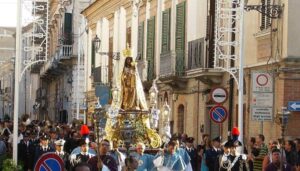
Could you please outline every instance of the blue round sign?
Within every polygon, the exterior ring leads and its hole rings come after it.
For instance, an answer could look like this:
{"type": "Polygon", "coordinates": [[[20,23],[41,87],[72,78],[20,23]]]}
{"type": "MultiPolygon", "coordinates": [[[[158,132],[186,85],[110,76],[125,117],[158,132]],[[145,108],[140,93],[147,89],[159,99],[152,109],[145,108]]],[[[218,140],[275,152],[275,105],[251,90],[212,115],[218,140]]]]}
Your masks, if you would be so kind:
{"type": "Polygon", "coordinates": [[[37,171],[64,171],[64,163],[62,159],[57,155],[54,153],[45,153],[39,158],[35,166],[34,170],[37,171]]]}
{"type": "Polygon", "coordinates": [[[221,123],[225,121],[227,117],[228,114],[226,108],[222,106],[214,106],[214,107],[210,109],[209,114],[210,112],[210,117],[213,121],[217,123],[221,123]]]}

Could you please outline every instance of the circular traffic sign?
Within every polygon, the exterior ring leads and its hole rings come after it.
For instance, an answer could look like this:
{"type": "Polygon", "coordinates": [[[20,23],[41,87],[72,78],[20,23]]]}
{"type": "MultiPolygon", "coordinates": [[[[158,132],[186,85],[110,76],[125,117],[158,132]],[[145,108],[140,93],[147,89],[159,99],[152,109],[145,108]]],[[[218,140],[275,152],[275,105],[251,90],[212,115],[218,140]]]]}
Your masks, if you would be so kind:
{"type": "Polygon", "coordinates": [[[264,86],[267,85],[268,81],[268,76],[265,74],[259,74],[256,79],[256,83],[260,86],[264,86]]]}
{"type": "Polygon", "coordinates": [[[210,113],[210,117],[213,121],[217,123],[221,123],[225,121],[226,119],[228,114],[226,108],[222,106],[215,106],[211,108],[209,112],[210,113]]]}
{"type": "Polygon", "coordinates": [[[64,161],[59,156],[54,153],[45,153],[39,158],[34,168],[35,171],[64,171],[64,161]]]}
{"type": "Polygon", "coordinates": [[[226,90],[227,89],[225,89],[221,87],[216,87],[218,88],[214,88],[211,92],[211,97],[214,103],[220,104],[225,102],[227,100],[228,94],[226,90]]]}

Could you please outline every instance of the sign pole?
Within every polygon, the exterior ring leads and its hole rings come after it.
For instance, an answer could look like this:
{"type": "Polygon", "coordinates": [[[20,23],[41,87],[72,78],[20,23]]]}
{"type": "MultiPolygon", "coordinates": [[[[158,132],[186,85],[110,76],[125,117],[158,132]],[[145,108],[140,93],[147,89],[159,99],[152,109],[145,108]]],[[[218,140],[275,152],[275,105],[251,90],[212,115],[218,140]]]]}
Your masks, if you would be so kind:
{"type": "Polygon", "coordinates": [[[17,16],[16,35],[16,48],[15,67],[15,76],[14,95],[14,104],[13,123],[13,159],[16,164],[17,164],[17,149],[18,129],[18,124],[19,104],[19,93],[20,75],[21,55],[21,48],[22,44],[21,39],[21,0],[17,0],[17,16]]]}
{"type": "Polygon", "coordinates": [[[239,139],[242,143],[243,141],[243,94],[244,84],[243,86],[244,80],[243,82],[244,75],[243,77],[244,71],[243,73],[244,65],[243,67],[244,63],[244,0],[241,0],[240,3],[240,18],[241,20],[239,24],[240,24],[240,35],[239,40],[240,38],[239,54],[240,58],[239,59],[239,69],[238,94],[238,127],[240,131],[239,139]]]}

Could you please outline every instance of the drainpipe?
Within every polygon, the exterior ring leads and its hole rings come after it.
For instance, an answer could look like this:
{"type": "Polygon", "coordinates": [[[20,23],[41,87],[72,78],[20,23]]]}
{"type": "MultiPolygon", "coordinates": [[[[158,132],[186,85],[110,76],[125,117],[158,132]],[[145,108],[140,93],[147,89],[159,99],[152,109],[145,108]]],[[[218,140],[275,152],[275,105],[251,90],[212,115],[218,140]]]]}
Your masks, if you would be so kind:
{"type": "MultiPolygon", "coordinates": [[[[234,79],[231,75],[230,77],[229,84],[229,109],[228,126],[228,140],[230,137],[230,133],[232,128],[232,124],[233,118],[232,120],[233,115],[234,101],[234,79]]],[[[234,33],[232,33],[231,36],[231,40],[232,42],[236,40],[236,37],[234,33]]],[[[231,53],[232,55],[235,54],[235,49],[232,45],[231,47],[231,53]]],[[[230,65],[232,67],[234,67],[235,64],[233,60],[231,60],[230,65]]],[[[235,22],[232,22],[232,28],[235,28],[236,26],[235,22]]],[[[236,8],[236,6],[233,2],[232,7],[232,8],[236,8]]],[[[235,13],[233,10],[232,15],[235,15],[235,13]]]]}

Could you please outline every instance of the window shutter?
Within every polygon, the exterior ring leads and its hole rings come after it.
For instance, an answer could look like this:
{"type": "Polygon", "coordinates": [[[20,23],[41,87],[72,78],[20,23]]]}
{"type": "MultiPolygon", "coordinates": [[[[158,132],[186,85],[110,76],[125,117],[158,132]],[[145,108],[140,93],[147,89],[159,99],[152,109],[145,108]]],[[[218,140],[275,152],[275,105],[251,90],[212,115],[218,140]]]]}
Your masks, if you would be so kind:
{"type": "Polygon", "coordinates": [[[185,8],[186,4],[187,3],[183,2],[177,5],[176,28],[176,43],[175,47],[176,53],[176,74],[180,76],[181,75],[183,75],[185,66],[185,51],[184,53],[185,47],[185,8]]]}
{"type": "Polygon", "coordinates": [[[91,43],[92,46],[91,51],[91,73],[93,74],[95,66],[95,47],[93,41],[91,43]]]}
{"type": "Polygon", "coordinates": [[[143,58],[144,41],[144,22],[143,22],[139,24],[138,31],[138,55],[137,60],[142,60],[143,58]]]}
{"type": "Polygon", "coordinates": [[[162,48],[161,46],[162,50],[161,51],[162,53],[167,52],[170,50],[170,15],[171,17],[170,12],[171,12],[170,8],[163,11],[162,18],[162,48]]]}
{"type": "MultiPolygon", "coordinates": [[[[266,28],[266,19],[265,15],[261,14],[259,15],[261,15],[260,28],[262,30],[266,28]]],[[[266,2],[266,0],[261,0],[262,10],[264,13],[266,10],[266,6],[265,8],[266,2]]]]}
{"type": "Polygon", "coordinates": [[[64,26],[64,45],[72,45],[72,14],[70,13],[65,13],[64,26]]]}
{"type": "MultiPolygon", "coordinates": [[[[271,18],[267,16],[265,16],[266,20],[265,18],[266,22],[266,26],[265,27],[266,29],[271,26],[271,18]]],[[[271,0],[267,0],[266,6],[269,7],[271,4],[271,0]]],[[[270,8],[267,8],[266,12],[267,11],[266,13],[269,14],[270,12],[270,8]]]]}
{"type": "Polygon", "coordinates": [[[147,35],[147,56],[148,66],[147,79],[148,81],[153,80],[154,76],[154,58],[155,40],[155,17],[153,16],[152,18],[147,21],[148,28],[147,35]]]}

